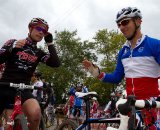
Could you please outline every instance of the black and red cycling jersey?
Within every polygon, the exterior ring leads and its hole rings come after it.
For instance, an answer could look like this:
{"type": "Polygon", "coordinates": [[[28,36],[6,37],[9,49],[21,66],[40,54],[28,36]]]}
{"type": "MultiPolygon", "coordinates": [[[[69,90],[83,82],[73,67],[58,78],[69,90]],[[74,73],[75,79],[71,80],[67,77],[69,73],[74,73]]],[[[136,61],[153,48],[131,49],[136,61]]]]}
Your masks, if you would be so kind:
{"type": "Polygon", "coordinates": [[[48,47],[49,53],[47,53],[38,48],[37,47],[37,43],[30,41],[27,37],[26,40],[26,44],[21,48],[15,48],[14,46],[17,40],[16,39],[12,39],[8,41],[4,44],[0,50],[0,64],[5,63],[5,69],[1,79],[0,78],[0,82],[10,82],[17,83],[21,82],[26,84],[30,84],[31,77],[37,66],[39,62],[45,63],[47,65],[51,67],[58,67],[60,66],[60,62],[58,56],[54,47],[54,45],[49,45],[48,47]]]}

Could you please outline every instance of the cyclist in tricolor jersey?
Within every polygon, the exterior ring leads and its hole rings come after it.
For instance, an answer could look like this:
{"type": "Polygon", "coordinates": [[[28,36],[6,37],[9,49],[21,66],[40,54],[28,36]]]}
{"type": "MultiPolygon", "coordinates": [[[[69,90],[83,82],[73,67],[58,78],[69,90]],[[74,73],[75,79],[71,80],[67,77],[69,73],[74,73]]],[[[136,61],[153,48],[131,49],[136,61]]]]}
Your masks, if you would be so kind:
{"type": "MultiPolygon", "coordinates": [[[[120,83],[123,78],[125,78],[126,82],[126,89],[127,95],[135,95],[137,100],[138,99],[149,99],[152,97],[158,97],[160,94],[160,92],[158,88],[158,79],[160,76],[160,40],[150,37],[146,35],[142,34],[141,30],[142,16],[141,11],[135,7],[126,7],[128,8],[124,8],[118,12],[116,19],[116,23],[118,27],[122,33],[125,37],[127,41],[119,52],[117,61],[117,65],[115,70],[113,73],[101,72],[99,68],[90,61],[89,62],[86,58],[83,62],[83,65],[85,68],[87,70],[95,77],[104,82],[116,83],[116,84],[120,83]]],[[[124,127],[118,129],[126,130],[127,124],[125,121],[124,127]]]]}

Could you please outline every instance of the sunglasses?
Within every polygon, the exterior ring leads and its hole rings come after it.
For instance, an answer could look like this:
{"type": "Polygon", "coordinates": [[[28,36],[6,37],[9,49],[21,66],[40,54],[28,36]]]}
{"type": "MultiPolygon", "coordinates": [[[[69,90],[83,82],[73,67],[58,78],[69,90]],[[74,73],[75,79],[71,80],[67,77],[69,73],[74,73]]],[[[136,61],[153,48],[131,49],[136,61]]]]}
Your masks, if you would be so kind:
{"type": "Polygon", "coordinates": [[[43,28],[38,26],[36,26],[35,29],[40,32],[41,30],[43,33],[44,34],[48,33],[46,32],[48,31],[43,28]]]}
{"type": "Polygon", "coordinates": [[[130,17],[129,19],[125,19],[118,23],[117,24],[118,27],[122,26],[120,25],[124,26],[128,25],[131,19],[130,17]]]}

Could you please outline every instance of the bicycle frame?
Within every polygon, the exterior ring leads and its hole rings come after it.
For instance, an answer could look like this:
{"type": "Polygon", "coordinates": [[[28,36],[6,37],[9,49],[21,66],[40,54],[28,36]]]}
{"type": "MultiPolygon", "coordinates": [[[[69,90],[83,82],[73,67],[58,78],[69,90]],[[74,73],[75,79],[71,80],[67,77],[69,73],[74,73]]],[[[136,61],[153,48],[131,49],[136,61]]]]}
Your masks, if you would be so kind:
{"type": "Polygon", "coordinates": [[[7,121],[7,125],[9,125],[9,126],[8,130],[12,130],[14,124],[14,120],[16,116],[16,115],[21,114],[23,114],[22,109],[21,96],[20,97],[21,93],[17,90],[18,91],[15,98],[14,106],[13,111],[10,116],[9,119],[9,121],[7,121]]]}
{"type": "MultiPolygon", "coordinates": [[[[19,118],[23,118],[25,119],[25,115],[22,110],[22,104],[21,100],[22,102],[21,95],[21,90],[26,89],[33,89],[35,88],[36,90],[36,87],[31,85],[26,85],[22,83],[18,84],[13,83],[1,82],[0,81],[0,85],[7,85],[7,86],[15,88],[16,92],[16,94],[14,98],[14,107],[12,112],[10,116],[9,115],[9,120],[6,121],[5,125],[7,125],[8,129],[8,130],[12,130],[13,126],[14,128],[15,122],[14,122],[17,116],[18,119],[19,118]],[[19,117],[19,115],[23,115],[21,116],[19,117]]],[[[26,126],[25,128],[27,128],[29,124],[27,121],[28,120],[24,120],[22,121],[24,122],[25,121],[25,124],[24,123],[23,125],[24,128],[24,125],[26,126]]]]}
{"type": "MultiPolygon", "coordinates": [[[[72,125],[74,123],[70,121],[70,124],[68,120],[67,124],[65,121],[61,126],[60,124],[59,130],[61,130],[60,128],[66,128],[64,127],[70,125],[70,127],[75,129],[78,130],[82,130],[84,127],[86,130],[90,130],[91,128],[90,124],[93,123],[119,123],[120,125],[120,120],[123,121],[123,125],[125,124],[125,129],[132,130],[136,130],[138,128],[147,130],[146,129],[146,128],[148,129],[149,128],[150,130],[150,126],[154,124],[149,125],[151,124],[146,124],[141,119],[140,125],[141,126],[137,126],[136,113],[137,115],[138,110],[135,109],[135,101],[136,101],[134,96],[133,95],[129,95],[128,98],[125,103],[119,104],[118,108],[120,108],[117,110],[121,111],[122,116],[123,114],[126,115],[126,113],[130,112],[130,116],[126,118],[124,118],[125,116],[118,118],[90,118],[90,103],[89,103],[91,98],[95,96],[97,96],[92,92],[86,94],[78,93],[77,91],[77,96],[82,97],[83,97],[84,100],[86,104],[86,118],[84,122],[77,128],[76,124],[72,125]],[[127,123],[128,125],[127,127],[126,125],[127,123]],[[145,124],[142,124],[141,123],[143,123],[145,124]],[[130,110],[127,110],[128,109],[130,110]]],[[[160,106],[160,104],[157,105],[159,106],[155,108],[159,108],[160,106]]],[[[142,105],[138,105],[140,106],[141,109],[142,107],[142,105]]],[[[144,100],[139,103],[144,102],[144,100]]],[[[141,118],[143,119],[143,117],[141,118]]],[[[152,119],[152,116],[151,117],[152,119]]]]}
{"type": "Polygon", "coordinates": [[[120,118],[108,118],[110,119],[104,118],[90,118],[90,100],[89,102],[90,97],[84,97],[84,100],[86,104],[86,117],[85,121],[75,130],[81,130],[86,127],[87,127],[87,130],[90,130],[91,128],[90,124],[93,123],[120,123],[120,118]]]}
{"type": "Polygon", "coordinates": [[[120,118],[113,118],[109,119],[105,118],[88,118],[88,120],[86,120],[82,123],[84,124],[82,124],[75,130],[81,130],[86,127],[87,127],[87,130],[90,130],[91,129],[90,124],[93,123],[120,123],[120,118]]]}
{"type": "MultiPolygon", "coordinates": [[[[28,130],[28,126],[30,125],[28,122],[26,117],[22,110],[21,90],[27,89],[31,90],[36,89],[41,89],[41,88],[31,85],[26,85],[23,83],[19,83],[19,84],[4,82],[0,82],[0,85],[3,85],[8,86],[14,88],[15,88],[16,92],[14,103],[14,107],[12,112],[10,116],[9,115],[9,120],[5,122],[7,123],[4,124],[8,125],[7,128],[8,126],[8,130],[13,130],[11,129],[15,127],[13,126],[17,127],[16,126],[20,127],[18,129],[28,130]],[[17,120],[19,121],[17,126],[15,123],[16,123],[15,120],[17,121],[17,120]]],[[[45,128],[43,125],[38,127],[44,127],[41,129],[45,129],[45,128]]],[[[44,123],[42,122],[41,122],[42,124],[44,123]]],[[[42,121],[42,118],[41,119],[42,121]]]]}

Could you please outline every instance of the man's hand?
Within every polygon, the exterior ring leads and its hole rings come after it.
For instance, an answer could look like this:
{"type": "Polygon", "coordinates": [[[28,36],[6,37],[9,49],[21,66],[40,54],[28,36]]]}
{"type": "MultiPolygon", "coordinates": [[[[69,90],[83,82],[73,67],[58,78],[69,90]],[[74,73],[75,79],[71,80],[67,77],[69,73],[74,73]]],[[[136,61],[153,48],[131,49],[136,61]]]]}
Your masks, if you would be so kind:
{"type": "Polygon", "coordinates": [[[92,63],[93,62],[91,62],[86,59],[82,62],[82,63],[85,69],[88,70],[88,68],[93,66],[92,63]]]}
{"type": "Polygon", "coordinates": [[[45,42],[48,43],[52,43],[53,41],[53,37],[51,33],[48,33],[44,38],[45,42]]]}
{"type": "Polygon", "coordinates": [[[85,69],[86,70],[91,73],[92,76],[94,77],[98,77],[100,75],[100,71],[98,66],[94,65],[92,62],[85,59],[82,63],[85,69]]]}
{"type": "Polygon", "coordinates": [[[21,39],[23,40],[19,40],[15,42],[13,47],[16,48],[21,48],[25,45],[26,41],[26,39],[21,39]]]}

